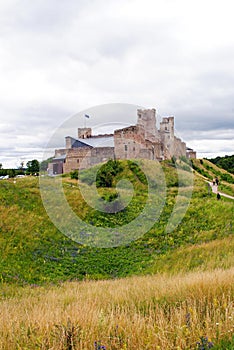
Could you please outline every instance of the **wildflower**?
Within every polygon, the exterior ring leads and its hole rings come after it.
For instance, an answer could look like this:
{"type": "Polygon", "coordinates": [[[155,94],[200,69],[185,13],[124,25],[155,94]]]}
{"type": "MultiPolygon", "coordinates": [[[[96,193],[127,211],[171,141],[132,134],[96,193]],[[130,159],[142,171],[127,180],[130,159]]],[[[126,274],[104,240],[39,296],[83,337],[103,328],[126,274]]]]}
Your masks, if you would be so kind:
{"type": "Polygon", "coordinates": [[[210,349],[214,346],[213,342],[212,342],[207,338],[209,337],[203,337],[203,335],[200,339],[200,341],[196,343],[197,347],[198,350],[206,350],[210,349]]]}
{"type": "Polygon", "coordinates": [[[106,347],[105,346],[100,344],[100,342],[96,342],[95,340],[94,345],[94,349],[97,350],[106,350],[106,347]]]}

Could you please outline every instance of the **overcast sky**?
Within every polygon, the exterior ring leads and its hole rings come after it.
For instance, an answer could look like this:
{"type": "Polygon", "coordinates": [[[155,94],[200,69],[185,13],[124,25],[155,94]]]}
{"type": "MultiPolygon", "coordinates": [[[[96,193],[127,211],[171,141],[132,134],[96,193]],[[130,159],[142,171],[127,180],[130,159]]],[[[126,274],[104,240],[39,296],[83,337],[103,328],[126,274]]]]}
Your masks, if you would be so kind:
{"type": "MultiPolygon", "coordinates": [[[[64,122],[68,117],[93,106],[111,103],[126,103],[150,108],[154,107],[160,116],[174,115],[178,133],[188,145],[198,151],[198,156],[205,156],[209,157],[234,153],[233,135],[234,129],[234,0],[217,1],[213,0],[107,0],[0,0],[0,161],[4,167],[19,165],[21,161],[35,158],[41,159],[43,150],[56,128],[64,122]]],[[[87,122],[91,126],[102,122],[111,123],[119,122],[115,114],[101,120],[94,115],[87,122]]],[[[125,123],[132,123],[137,115],[129,115],[124,118],[125,123]]],[[[65,139],[61,139],[62,146],[65,139]]]]}

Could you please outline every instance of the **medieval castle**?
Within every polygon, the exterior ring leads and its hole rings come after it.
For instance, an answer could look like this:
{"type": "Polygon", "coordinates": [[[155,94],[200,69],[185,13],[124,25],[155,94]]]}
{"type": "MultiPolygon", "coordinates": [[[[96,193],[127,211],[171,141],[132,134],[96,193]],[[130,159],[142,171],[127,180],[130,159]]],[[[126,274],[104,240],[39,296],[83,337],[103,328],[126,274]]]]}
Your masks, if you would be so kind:
{"type": "Polygon", "coordinates": [[[49,165],[49,174],[59,174],[66,173],[81,168],[86,168],[99,163],[104,162],[110,159],[133,159],[142,158],[152,160],[159,160],[171,159],[173,156],[177,158],[183,156],[190,158],[196,158],[196,152],[191,149],[186,147],[186,144],[174,135],[174,117],[164,117],[160,123],[160,130],[156,128],[156,109],[148,109],[144,110],[138,109],[137,114],[138,119],[136,125],[131,126],[116,130],[112,134],[96,135],[92,135],[92,128],[78,128],[78,138],[75,139],[69,136],[65,137],[66,143],[66,148],[55,150],[55,155],[52,161],[49,165]]]}

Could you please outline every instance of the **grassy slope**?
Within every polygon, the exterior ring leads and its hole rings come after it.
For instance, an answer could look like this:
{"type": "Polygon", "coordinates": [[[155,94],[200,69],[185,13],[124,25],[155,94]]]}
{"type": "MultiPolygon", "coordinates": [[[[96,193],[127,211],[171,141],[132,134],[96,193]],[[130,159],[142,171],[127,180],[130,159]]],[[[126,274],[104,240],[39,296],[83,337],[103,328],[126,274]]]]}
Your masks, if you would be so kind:
{"type": "MultiPolygon", "coordinates": [[[[177,270],[185,268],[183,262],[183,247],[190,255],[194,254],[194,262],[188,262],[186,270],[191,270],[200,266],[203,268],[211,266],[219,267],[215,261],[220,261],[220,266],[225,267],[230,267],[233,254],[229,249],[230,245],[223,244],[223,249],[213,250],[213,241],[218,240],[222,246],[222,240],[229,239],[232,243],[233,213],[233,202],[227,200],[217,201],[213,195],[209,196],[204,182],[196,177],[193,196],[191,203],[181,224],[170,234],[165,234],[165,227],[173,209],[174,199],[177,192],[175,170],[166,164],[164,171],[167,177],[168,190],[167,203],[159,220],[149,232],[140,239],[125,246],[110,249],[92,248],[79,245],[61,234],[50,221],[41,202],[37,178],[18,179],[16,184],[11,181],[0,181],[1,204],[0,209],[1,220],[0,225],[0,277],[2,281],[20,284],[40,284],[44,282],[55,282],[73,279],[90,278],[94,279],[122,277],[130,275],[156,271],[159,263],[161,272],[168,271],[174,264],[173,260],[177,260],[177,270]],[[213,252],[213,262],[207,262],[205,258],[197,259],[196,250],[203,251],[203,243],[206,243],[206,250],[213,252]]],[[[86,220],[99,224],[107,215],[90,210],[82,200],[79,190],[75,187],[65,186],[65,192],[69,202],[78,213],[86,220]]],[[[129,210],[118,215],[108,214],[112,225],[118,220],[125,223],[129,217],[134,216],[142,203],[144,187],[134,176],[133,181],[140,191],[134,200],[129,210]]],[[[65,177],[64,182],[70,182],[65,177]]],[[[127,174],[132,177],[131,173],[127,174]]]]}
{"type": "Polygon", "coordinates": [[[219,157],[219,156],[215,158],[208,160],[215,164],[221,168],[222,168],[233,174],[234,174],[234,155],[229,156],[227,155],[224,157],[219,157]]]}
{"type": "MultiPolygon", "coordinates": [[[[196,177],[193,195],[190,206],[182,222],[172,234],[165,234],[165,225],[173,209],[174,198],[177,193],[175,170],[165,164],[168,188],[167,202],[159,222],[142,238],[125,247],[109,249],[93,249],[79,245],[60,234],[48,218],[41,202],[37,178],[18,179],[16,184],[11,181],[0,181],[1,204],[0,209],[0,272],[1,280],[0,305],[2,316],[0,323],[0,348],[5,350],[17,348],[24,349],[94,349],[94,340],[111,350],[168,349],[196,349],[196,342],[202,337],[208,337],[215,345],[214,349],[234,349],[233,328],[233,280],[234,272],[233,201],[224,199],[217,201],[215,195],[208,195],[207,186],[201,178],[196,177]],[[63,284],[38,287],[34,284],[63,281],[70,279],[86,279],[79,283],[73,282],[63,284]],[[88,279],[113,278],[146,273],[150,275],[107,281],[90,281],[88,279]]],[[[71,181],[66,178],[64,188],[68,200],[75,210],[86,220],[101,221],[102,215],[91,210],[83,203],[76,187],[67,186],[71,181]]],[[[128,215],[133,213],[137,201],[129,210],[128,215]]],[[[142,185],[133,178],[137,187],[141,189],[142,185]]]]}
{"type": "Polygon", "coordinates": [[[193,162],[194,165],[196,170],[202,175],[211,181],[215,178],[217,177],[218,178],[220,182],[219,186],[219,190],[224,193],[234,196],[234,175],[219,167],[214,164],[208,160],[206,159],[201,159],[203,160],[198,159],[194,159],[193,162]],[[221,179],[226,175],[227,175],[230,181],[228,182],[221,179]]]}

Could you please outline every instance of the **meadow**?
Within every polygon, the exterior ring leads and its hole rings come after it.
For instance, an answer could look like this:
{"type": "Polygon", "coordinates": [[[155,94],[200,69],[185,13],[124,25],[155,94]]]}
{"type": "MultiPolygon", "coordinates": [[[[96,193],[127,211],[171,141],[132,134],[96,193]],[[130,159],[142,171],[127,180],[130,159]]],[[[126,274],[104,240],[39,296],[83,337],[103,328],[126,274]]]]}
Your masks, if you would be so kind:
{"type": "MultiPolygon", "coordinates": [[[[181,222],[172,232],[166,232],[165,228],[170,217],[177,199],[183,204],[187,197],[186,189],[178,192],[178,177],[173,163],[167,162],[163,164],[167,187],[166,201],[159,220],[143,236],[128,244],[111,248],[91,247],[77,243],[60,233],[48,217],[41,199],[38,178],[32,176],[28,178],[4,180],[0,182],[0,312],[0,349],[62,349],[66,350],[137,349],[234,349],[233,329],[234,325],[234,265],[233,200],[223,198],[218,202],[216,196],[208,191],[207,185],[201,176],[207,171],[211,178],[217,171],[227,174],[204,159],[201,163],[198,159],[195,166],[199,174],[195,174],[192,196],[190,200],[190,204],[181,222]]],[[[85,202],[77,185],[77,180],[66,176],[62,178],[65,196],[73,210],[85,221],[97,225],[112,226],[132,220],[142,209],[146,200],[145,191],[146,187],[145,178],[133,164],[123,162],[123,172],[134,185],[135,193],[127,209],[117,213],[103,213],[89,207],[85,202]]],[[[115,188],[104,188],[102,182],[97,192],[109,202],[115,197],[115,188]]],[[[82,186],[91,186],[89,172],[83,172],[82,186]]],[[[233,184],[222,179],[221,184],[230,194],[233,184]]],[[[229,176],[223,177],[230,180],[229,176]]]]}
{"type": "Polygon", "coordinates": [[[233,349],[234,311],[233,299],[234,291],[234,268],[224,270],[218,269],[211,271],[172,275],[168,274],[141,276],[122,279],[99,281],[67,282],[58,286],[32,288],[28,287],[15,289],[10,286],[3,287],[7,296],[2,295],[1,306],[0,333],[0,349],[8,350],[17,349],[46,349],[57,350],[80,349],[84,350],[105,349],[127,349],[131,350],[148,349],[210,349],[233,349]]]}

